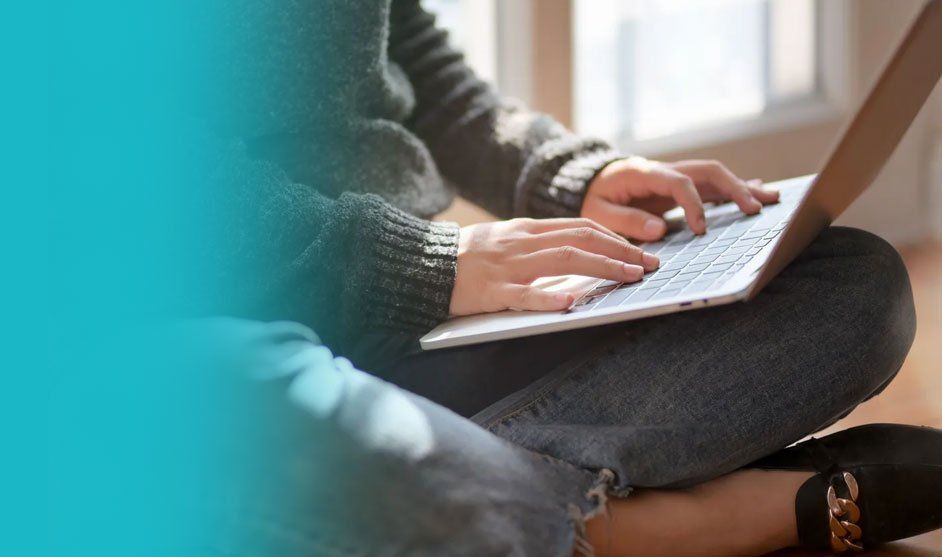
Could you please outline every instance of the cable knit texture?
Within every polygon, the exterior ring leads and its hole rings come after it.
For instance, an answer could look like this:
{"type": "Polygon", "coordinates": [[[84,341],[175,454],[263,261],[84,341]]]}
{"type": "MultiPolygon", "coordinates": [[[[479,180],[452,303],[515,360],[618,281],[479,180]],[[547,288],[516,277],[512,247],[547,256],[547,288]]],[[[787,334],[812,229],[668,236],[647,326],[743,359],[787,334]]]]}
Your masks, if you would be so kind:
{"type": "Polygon", "coordinates": [[[241,297],[253,301],[248,312],[258,316],[296,319],[311,326],[340,353],[364,330],[419,336],[446,318],[456,270],[458,227],[427,220],[451,204],[455,191],[499,216],[561,217],[578,215],[586,186],[602,167],[620,156],[603,142],[577,137],[552,119],[500,96],[475,76],[417,0],[235,0],[227,11],[220,35],[208,41],[212,70],[221,74],[225,97],[208,105],[207,116],[219,135],[235,139],[214,178],[239,207],[222,228],[232,248],[228,268],[258,275],[258,280],[240,282],[241,297]]]}

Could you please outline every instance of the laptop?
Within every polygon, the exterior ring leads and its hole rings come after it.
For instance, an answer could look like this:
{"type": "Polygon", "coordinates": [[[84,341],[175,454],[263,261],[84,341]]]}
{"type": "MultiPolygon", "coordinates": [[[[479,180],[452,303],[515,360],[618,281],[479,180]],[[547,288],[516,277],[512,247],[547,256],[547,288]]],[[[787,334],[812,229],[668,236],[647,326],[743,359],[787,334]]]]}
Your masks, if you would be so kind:
{"type": "Polygon", "coordinates": [[[636,283],[623,283],[580,277],[556,277],[544,280],[542,286],[549,289],[565,289],[581,283],[582,294],[567,311],[548,312],[509,311],[456,318],[442,323],[420,339],[422,349],[430,350],[613,323],[751,299],[837,217],[872,183],[942,75],[942,0],[929,0],[836,144],[819,173],[768,184],[781,191],[779,202],[752,216],[743,215],[733,203],[711,207],[706,211],[707,233],[697,237],[675,217],[673,229],[660,241],[643,245],[644,249],[659,256],[661,266],[636,283]]]}

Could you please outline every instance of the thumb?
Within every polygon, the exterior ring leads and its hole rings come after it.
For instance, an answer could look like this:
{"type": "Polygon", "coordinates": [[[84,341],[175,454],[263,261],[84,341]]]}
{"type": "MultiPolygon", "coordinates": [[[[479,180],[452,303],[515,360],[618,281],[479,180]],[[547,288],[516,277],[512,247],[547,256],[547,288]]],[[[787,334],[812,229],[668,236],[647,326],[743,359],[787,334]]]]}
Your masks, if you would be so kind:
{"type": "Polygon", "coordinates": [[[503,291],[503,300],[507,307],[513,309],[535,311],[559,311],[567,309],[572,305],[574,298],[573,294],[558,292],[550,292],[537,287],[525,285],[510,285],[503,291]]]}

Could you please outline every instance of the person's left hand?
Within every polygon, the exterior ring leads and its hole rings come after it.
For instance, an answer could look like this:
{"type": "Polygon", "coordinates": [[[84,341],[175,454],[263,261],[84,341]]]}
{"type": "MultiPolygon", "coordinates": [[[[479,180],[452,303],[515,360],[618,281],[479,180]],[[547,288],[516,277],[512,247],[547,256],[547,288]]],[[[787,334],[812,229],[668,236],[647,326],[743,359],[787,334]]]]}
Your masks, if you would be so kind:
{"type": "Polygon", "coordinates": [[[747,214],[759,213],[763,204],[775,203],[779,196],[777,191],[763,189],[759,180],[743,181],[719,162],[695,160],[666,163],[648,160],[640,157],[633,157],[609,163],[590,183],[581,210],[581,216],[590,219],[618,233],[638,240],[655,241],[664,236],[668,228],[661,215],[678,205],[684,209],[686,219],[693,233],[702,234],[706,231],[703,202],[720,202],[732,200],[747,214]]]}

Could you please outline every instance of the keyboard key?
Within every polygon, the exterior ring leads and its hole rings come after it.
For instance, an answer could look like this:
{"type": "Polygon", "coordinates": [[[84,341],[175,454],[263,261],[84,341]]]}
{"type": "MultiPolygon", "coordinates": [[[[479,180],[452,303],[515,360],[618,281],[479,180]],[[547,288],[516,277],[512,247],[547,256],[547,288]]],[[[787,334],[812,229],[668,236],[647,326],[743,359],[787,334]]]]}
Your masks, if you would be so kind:
{"type": "Polygon", "coordinates": [[[740,254],[726,255],[724,255],[716,260],[716,264],[732,263],[740,258],[740,254]]]}
{"type": "Polygon", "coordinates": [[[662,241],[647,243],[639,245],[643,250],[649,253],[656,254],[668,244],[662,241]]]}
{"type": "Polygon", "coordinates": [[[707,222],[707,228],[703,235],[696,236],[696,239],[707,241],[711,241],[715,239],[720,236],[720,231],[713,228],[707,222]]]}
{"type": "Polygon", "coordinates": [[[760,233],[754,231],[750,231],[747,233],[740,237],[740,241],[756,239],[760,238],[763,236],[764,232],[760,233]]]}
{"type": "Polygon", "coordinates": [[[763,247],[768,244],[771,240],[769,239],[765,239],[761,240],[754,245],[757,247],[763,247]]]}
{"type": "Polygon", "coordinates": [[[635,292],[635,289],[621,288],[611,293],[597,305],[597,308],[609,308],[618,306],[635,292]]]}
{"type": "Polygon", "coordinates": [[[676,263],[689,261],[697,257],[698,253],[695,251],[691,251],[687,250],[679,254],[670,259],[671,263],[676,263]]]}
{"type": "Polygon", "coordinates": [[[685,275],[681,274],[674,278],[670,283],[670,288],[682,288],[693,281],[697,275],[695,272],[694,274],[685,275]]]}
{"type": "Polygon", "coordinates": [[[666,264],[661,266],[655,273],[659,273],[667,271],[678,270],[686,266],[688,262],[684,261],[675,261],[671,260],[666,264]]]}
{"type": "Polygon", "coordinates": [[[722,247],[727,246],[735,242],[735,238],[731,237],[729,238],[721,238],[714,241],[711,245],[711,247],[722,247]]]}
{"type": "Polygon", "coordinates": [[[651,277],[655,279],[666,278],[671,278],[678,274],[682,266],[678,266],[678,268],[670,269],[664,269],[658,271],[651,277]]]}
{"type": "Polygon", "coordinates": [[[622,291],[630,293],[642,287],[646,283],[643,281],[638,281],[630,284],[626,283],[621,286],[615,291],[608,295],[611,296],[618,292],[622,292],[622,291]]]}
{"type": "Polygon", "coordinates": [[[752,245],[761,238],[761,234],[760,236],[751,236],[747,234],[737,240],[732,246],[735,247],[741,245],[752,245]]]}
{"type": "Polygon", "coordinates": [[[733,265],[730,263],[725,263],[727,264],[714,265],[710,267],[709,271],[710,273],[715,272],[724,271],[730,268],[733,265]]]}
{"type": "Polygon", "coordinates": [[[680,293],[681,288],[670,288],[658,292],[654,297],[654,299],[660,299],[672,297],[680,293]]]}
{"type": "Polygon", "coordinates": [[[722,251],[721,253],[717,253],[705,255],[702,254],[695,258],[697,259],[692,260],[690,264],[710,263],[716,260],[722,255],[722,251]]]}
{"type": "Polygon", "coordinates": [[[701,290],[705,290],[711,286],[715,279],[713,278],[707,278],[705,279],[701,277],[694,281],[690,283],[684,291],[689,292],[701,290]]]}
{"type": "Polygon", "coordinates": [[[658,288],[662,286],[667,283],[670,279],[670,277],[663,277],[659,276],[652,279],[643,281],[642,284],[644,288],[658,288]]]}
{"type": "Polygon", "coordinates": [[[650,289],[646,290],[642,289],[642,290],[635,291],[633,295],[629,299],[630,303],[646,301],[652,297],[658,291],[655,289],[650,289]]]}
{"type": "Polygon", "coordinates": [[[727,249],[724,253],[724,255],[729,255],[740,254],[744,253],[749,250],[749,246],[743,246],[739,247],[734,247],[727,249]]]}
{"type": "Polygon", "coordinates": [[[683,250],[685,246],[681,245],[677,245],[671,244],[659,251],[657,254],[660,257],[667,258],[678,253],[683,250]]]}
{"type": "Polygon", "coordinates": [[[740,221],[731,226],[730,226],[729,230],[736,232],[740,232],[740,235],[752,227],[754,223],[745,221],[740,221]]]}
{"type": "Polygon", "coordinates": [[[680,275],[683,275],[693,273],[699,273],[705,269],[710,265],[707,263],[698,264],[690,265],[681,270],[680,275]]]}

